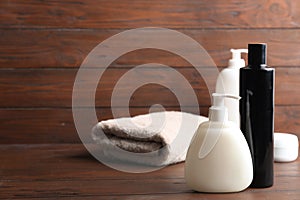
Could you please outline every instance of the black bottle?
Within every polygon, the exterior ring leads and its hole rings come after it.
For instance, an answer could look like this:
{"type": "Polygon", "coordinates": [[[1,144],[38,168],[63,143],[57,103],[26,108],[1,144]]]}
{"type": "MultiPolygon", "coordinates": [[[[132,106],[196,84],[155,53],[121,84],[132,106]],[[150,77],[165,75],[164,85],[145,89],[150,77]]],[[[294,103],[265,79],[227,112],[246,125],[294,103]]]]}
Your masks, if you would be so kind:
{"type": "Polygon", "coordinates": [[[241,129],[248,143],[252,156],[254,172],[253,180],[250,187],[262,188],[263,187],[269,187],[273,185],[273,144],[274,122],[274,82],[275,70],[272,68],[267,68],[266,61],[266,44],[248,44],[248,66],[240,69],[240,94],[241,98],[240,102],[241,124],[241,129]]]}

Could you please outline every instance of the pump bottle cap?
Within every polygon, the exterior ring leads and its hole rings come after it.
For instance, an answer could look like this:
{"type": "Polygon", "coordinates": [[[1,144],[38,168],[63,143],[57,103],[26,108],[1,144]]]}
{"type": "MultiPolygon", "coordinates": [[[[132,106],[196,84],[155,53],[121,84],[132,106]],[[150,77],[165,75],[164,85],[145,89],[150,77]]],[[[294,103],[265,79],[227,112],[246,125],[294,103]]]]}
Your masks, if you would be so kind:
{"type": "Polygon", "coordinates": [[[244,59],[241,58],[241,53],[248,53],[248,50],[246,49],[232,49],[230,50],[232,54],[232,59],[230,59],[228,63],[228,67],[239,68],[243,67],[245,66],[245,62],[244,59]]]}
{"type": "Polygon", "coordinates": [[[221,122],[229,120],[228,119],[228,111],[224,104],[224,98],[230,98],[238,100],[241,98],[238,96],[230,95],[228,94],[214,93],[212,94],[213,100],[213,104],[209,109],[209,120],[212,121],[217,121],[221,122]]]}
{"type": "MultiPolygon", "coordinates": [[[[212,94],[213,100],[213,105],[210,107],[209,112],[209,121],[217,122],[221,122],[222,123],[227,121],[228,119],[228,113],[227,109],[224,105],[224,99],[227,98],[231,98],[239,100],[241,98],[238,96],[218,93],[214,93],[212,94]]],[[[216,134],[207,134],[204,138],[203,144],[200,149],[198,154],[198,158],[201,159],[205,158],[212,150],[218,141],[221,134],[221,131],[217,131],[216,134]]]]}

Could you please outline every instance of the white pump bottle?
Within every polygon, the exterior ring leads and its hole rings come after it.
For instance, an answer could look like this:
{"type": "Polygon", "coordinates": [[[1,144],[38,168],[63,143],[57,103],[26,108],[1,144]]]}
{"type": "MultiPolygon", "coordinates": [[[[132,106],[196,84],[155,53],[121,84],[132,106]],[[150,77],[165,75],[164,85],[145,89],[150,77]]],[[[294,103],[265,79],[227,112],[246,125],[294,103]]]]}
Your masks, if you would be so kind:
{"type": "MultiPolygon", "coordinates": [[[[217,79],[216,88],[216,93],[228,94],[236,96],[240,95],[239,94],[239,72],[240,68],[245,67],[245,63],[244,59],[241,58],[241,53],[248,53],[248,49],[231,49],[232,56],[232,60],[231,58],[228,63],[228,67],[223,70],[222,70],[217,79]]],[[[239,128],[240,126],[240,122],[239,103],[238,101],[231,99],[226,99],[225,101],[225,105],[228,109],[228,117],[230,121],[235,122],[235,123],[239,128]]]]}
{"type": "Polygon", "coordinates": [[[244,190],[251,184],[253,177],[253,168],[251,154],[247,142],[239,128],[232,122],[228,121],[228,113],[227,109],[224,105],[224,97],[231,98],[238,102],[239,97],[230,95],[213,93],[213,105],[209,110],[209,121],[205,122],[200,125],[193,138],[187,153],[185,165],[185,178],[188,186],[192,189],[200,192],[217,193],[238,192],[244,190]]]}

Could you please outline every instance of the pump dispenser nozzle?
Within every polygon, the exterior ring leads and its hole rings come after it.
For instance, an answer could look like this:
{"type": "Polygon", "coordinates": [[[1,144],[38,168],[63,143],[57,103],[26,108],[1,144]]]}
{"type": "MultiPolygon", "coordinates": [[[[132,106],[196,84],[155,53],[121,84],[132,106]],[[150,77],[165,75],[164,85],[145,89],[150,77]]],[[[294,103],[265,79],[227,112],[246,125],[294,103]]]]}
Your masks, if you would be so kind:
{"type": "Polygon", "coordinates": [[[230,50],[232,54],[232,59],[229,60],[228,66],[231,67],[239,67],[237,68],[243,67],[245,66],[245,62],[244,59],[241,58],[241,53],[248,53],[248,49],[232,49],[230,50]]]}
{"type": "Polygon", "coordinates": [[[213,100],[213,104],[209,109],[209,120],[212,121],[220,121],[218,122],[227,121],[228,119],[228,113],[227,109],[224,105],[224,99],[226,98],[230,98],[238,100],[241,98],[238,96],[227,94],[214,93],[212,94],[213,100]]]}

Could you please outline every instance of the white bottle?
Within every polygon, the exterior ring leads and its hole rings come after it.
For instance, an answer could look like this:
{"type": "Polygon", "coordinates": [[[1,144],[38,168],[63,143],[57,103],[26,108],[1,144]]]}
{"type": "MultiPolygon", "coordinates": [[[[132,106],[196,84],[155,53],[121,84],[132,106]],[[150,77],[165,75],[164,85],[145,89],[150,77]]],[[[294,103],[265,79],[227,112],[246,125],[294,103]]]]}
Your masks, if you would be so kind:
{"type": "Polygon", "coordinates": [[[238,192],[244,190],[251,184],[253,177],[253,168],[251,154],[247,142],[239,128],[232,122],[228,121],[228,113],[227,109],[224,105],[224,97],[234,98],[236,102],[239,97],[223,94],[213,93],[213,105],[209,110],[209,121],[201,123],[191,142],[187,155],[185,165],[185,178],[188,186],[192,189],[200,192],[217,193],[238,192]]]}
{"type": "MultiPolygon", "coordinates": [[[[245,67],[245,63],[244,59],[241,58],[241,53],[248,53],[248,49],[231,49],[232,55],[232,59],[230,59],[228,63],[228,67],[223,70],[222,70],[217,79],[216,88],[216,93],[228,94],[236,96],[239,96],[239,72],[240,68],[245,67]]],[[[225,105],[228,109],[229,116],[228,114],[228,116],[229,120],[236,123],[239,128],[240,126],[240,119],[239,106],[239,102],[233,99],[226,99],[225,101],[225,105]]]]}

